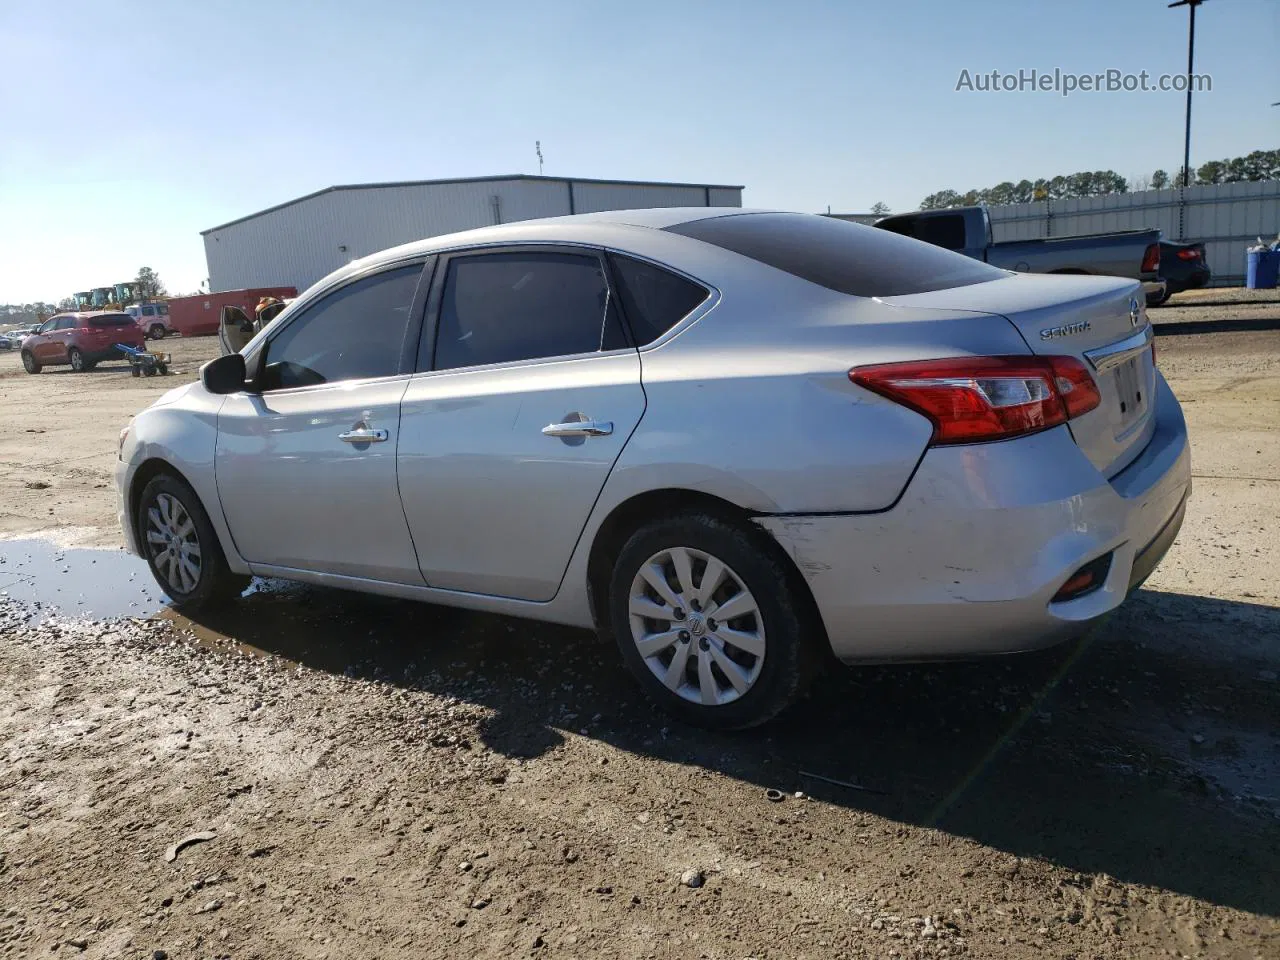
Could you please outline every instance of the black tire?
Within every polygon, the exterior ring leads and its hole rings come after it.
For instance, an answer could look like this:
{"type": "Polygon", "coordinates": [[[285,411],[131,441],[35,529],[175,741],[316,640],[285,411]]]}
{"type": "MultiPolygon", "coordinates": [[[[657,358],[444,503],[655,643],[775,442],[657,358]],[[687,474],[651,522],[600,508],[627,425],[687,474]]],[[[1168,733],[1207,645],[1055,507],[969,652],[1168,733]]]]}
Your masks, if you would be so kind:
{"type": "Polygon", "coordinates": [[[238,597],[249,584],[251,578],[231,572],[217,536],[197,495],[187,483],[175,476],[162,473],[150,480],[139,497],[136,524],[138,543],[159,586],[180,610],[196,610],[221,604],[238,597]],[[166,557],[166,547],[148,542],[148,532],[151,525],[150,511],[154,509],[159,517],[163,508],[158,504],[162,496],[175,501],[192,522],[199,553],[199,569],[189,590],[174,584],[159,564],[166,557]]]}
{"type": "Polygon", "coordinates": [[[1160,293],[1147,295],[1146,300],[1147,307],[1156,307],[1165,303],[1172,294],[1168,289],[1160,293]]]}
{"type": "Polygon", "coordinates": [[[37,374],[41,372],[42,366],[28,350],[21,353],[21,357],[24,368],[28,374],[37,374]]]}
{"type": "Polygon", "coordinates": [[[156,323],[149,328],[148,334],[149,338],[155,340],[160,340],[165,338],[166,332],[165,327],[161,324],[156,323]]]}
{"type": "Polygon", "coordinates": [[[82,353],[78,348],[72,347],[68,353],[68,357],[72,370],[78,373],[85,372],[87,369],[82,353]]]}
{"type": "MultiPolygon", "coordinates": [[[[610,624],[625,664],[647,694],[664,709],[688,724],[716,730],[744,729],[767,722],[791,704],[806,688],[819,658],[819,632],[796,590],[793,575],[775,546],[764,534],[725,518],[701,512],[689,512],[654,521],[635,532],[621,549],[613,570],[609,591],[610,624]],[[682,547],[709,555],[727,565],[755,599],[765,636],[764,657],[754,682],[740,696],[727,703],[707,705],[684,698],[665,685],[642,656],[632,635],[632,620],[629,608],[633,583],[643,565],[663,550],[682,547]]],[[[697,668],[692,649],[688,658],[695,673],[697,668]]]]}

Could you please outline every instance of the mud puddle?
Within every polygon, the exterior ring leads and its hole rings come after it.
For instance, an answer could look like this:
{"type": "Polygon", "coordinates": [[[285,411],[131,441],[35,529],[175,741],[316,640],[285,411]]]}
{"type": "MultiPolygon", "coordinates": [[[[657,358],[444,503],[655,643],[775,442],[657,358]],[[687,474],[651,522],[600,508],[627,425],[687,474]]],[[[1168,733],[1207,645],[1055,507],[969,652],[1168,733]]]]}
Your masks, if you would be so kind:
{"type": "Polygon", "coordinates": [[[45,539],[0,540],[0,595],[18,602],[32,626],[54,615],[107,620],[121,617],[167,619],[189,641],[217,651],[277,658],[328,672],[407,681],[441,665],[442,654],[462,646],[510,645],[512,634],[549,634],[558,628],[418,603],[284,581],[255,578],[239,600],[214,609],[185,614],[174,609],[143,560],[119,550],[64,548],[45,539]]]}
{"type": "Polygon", "coordinates": [[[0,594],[18,601],[30,612],[29,622],[37,623],[54,614],[102,619],[151,616],[164,608],[168,599],[155,583],[145,562],[138,558],[118,550],[63,548],[49,541],[35,538],[0,541],[0,594]]]}

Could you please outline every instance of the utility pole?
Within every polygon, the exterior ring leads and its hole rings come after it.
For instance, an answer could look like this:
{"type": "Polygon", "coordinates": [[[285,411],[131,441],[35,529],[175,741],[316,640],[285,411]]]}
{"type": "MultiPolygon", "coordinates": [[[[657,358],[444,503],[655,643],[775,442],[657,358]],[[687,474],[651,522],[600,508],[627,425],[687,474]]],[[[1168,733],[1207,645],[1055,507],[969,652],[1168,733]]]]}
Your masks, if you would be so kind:
{"type": "MultiPolygon", "coordinates": [[[[541,176],[543,172],[543,155],[541,150],[540,141],[535,141],[535,148],[539,166],[539,175],[541,176]]],[[[1196,1],[1200,3],[1200,0],[1196,1]]]]}
{"type": "Polygon", "coordinates": [[[1183,186],[1187,188],[1190,184],[1191,171],[1189,162],[1190,152],[1191,118],[1193,85],[1192,80],[1194,60],[1194,45],[1196,8],[1205,0],[1178,0],[1168,4],[1169,9],[1186,5],[1189,9],[1189,33],[1186,102],[1183,178],[1183,186]]]}

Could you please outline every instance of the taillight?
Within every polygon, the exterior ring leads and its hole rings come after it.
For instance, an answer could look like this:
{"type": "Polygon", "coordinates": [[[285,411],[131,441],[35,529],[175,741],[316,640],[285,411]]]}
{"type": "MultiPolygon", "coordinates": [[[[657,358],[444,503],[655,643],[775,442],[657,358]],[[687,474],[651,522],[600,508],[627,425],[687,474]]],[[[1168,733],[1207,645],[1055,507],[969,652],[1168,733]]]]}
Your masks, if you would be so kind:
{"type": "Polygon", "coordinates": [[[934,423],[933,445],[994,441],[1040,431],[1064,423],[1097,407],[1101,400],[1097,385],[1082,362],[1073,357],[996,356],[885,364],[854,368],[848,372],[852,382],[921,413],[934,423]]]}
{"type": "Polygon", "coordinates": [[[1195,260],[1200,259],[1201,254],[1196,248],[1182,248],[1177,251],[1177,257],[1184,260],[1195,260]]]}
{"type": "Polygon", "coordinates": [[[1160,260],[1160,252],[1159,243],[1149,245],[1146,249],[1141,266],[1141,272],[1154,272],[1158,271],[1160,260]]]}

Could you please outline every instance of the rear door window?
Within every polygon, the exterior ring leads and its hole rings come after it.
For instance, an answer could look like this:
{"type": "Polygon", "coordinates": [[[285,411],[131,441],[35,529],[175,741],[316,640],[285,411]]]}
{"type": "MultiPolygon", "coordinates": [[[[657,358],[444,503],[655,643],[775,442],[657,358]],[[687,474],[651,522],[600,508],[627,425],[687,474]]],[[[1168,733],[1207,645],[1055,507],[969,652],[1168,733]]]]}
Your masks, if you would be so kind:
{"type": "Polygon", "coordinates": [[[884,230],[821,216],[781,213],[727,215],[682,223],[664,229],[721,247],[837,292],[865,297],[884,297],[906,295],[990,281],[1007,276],[1007,272],[970,258],[884,230]]]}
{"type": "MultiPolygon", "coordinates": [[[[628,346],[615,311],[609,309],[609,290],[601,260],[596,255],[532,251],[456,256],[449,260],[442,293],[434,355],[434,369],[448,369],[589,353],[628,346]]],[[[429,369],[425,356],[420,358],[419,369],[429,369]]]]}
{"type": "Polygon", "coordinates": [[[156,312],[155,307],[150,305],[146,305],[142,307],[142,314],[145,316],[155,316],[156,312]]]}
{"type": "Polygon", "coordinates": [[[60,330],[72,329],[76,327],[77,321],[75,317],[65,317],[58,320],[55,329],[60,330]]]}
{"type": "Polygon", "coordinates": [[[656,340],[678,323],[708,297],[709,291],[703,286],[650,263],[623,255],[610,253],[608,257],[625,317],[638,345],[644,345],[656,340]]]}

